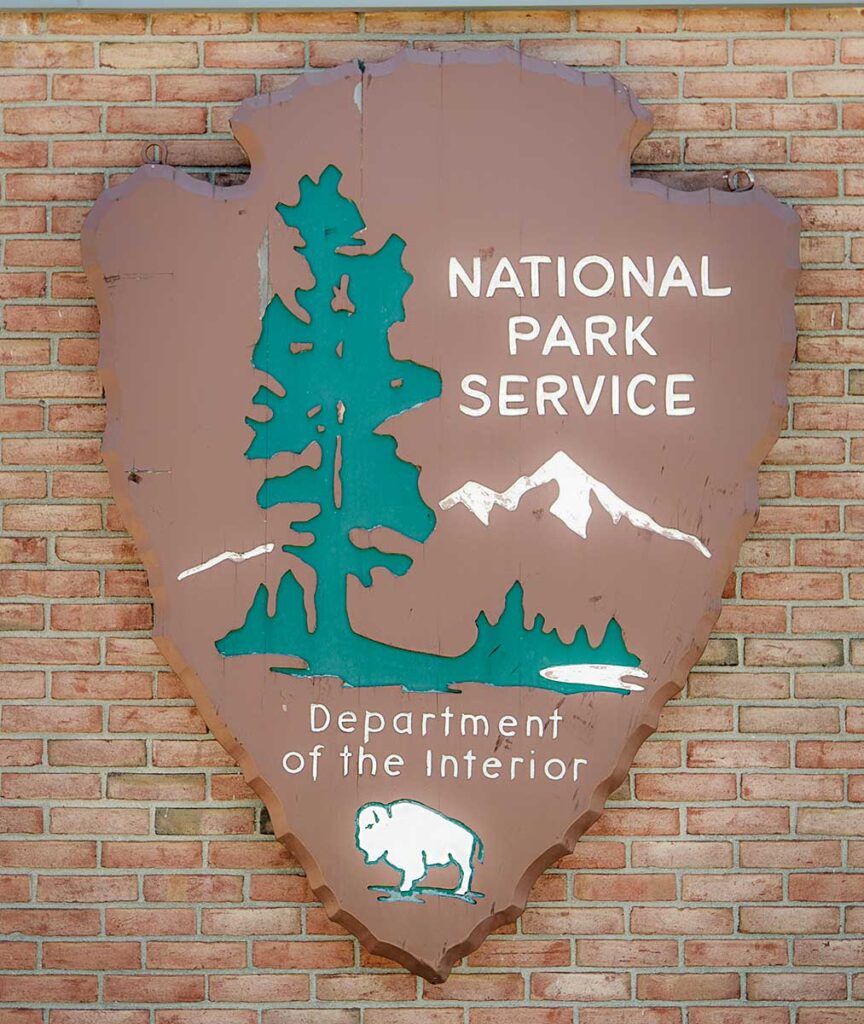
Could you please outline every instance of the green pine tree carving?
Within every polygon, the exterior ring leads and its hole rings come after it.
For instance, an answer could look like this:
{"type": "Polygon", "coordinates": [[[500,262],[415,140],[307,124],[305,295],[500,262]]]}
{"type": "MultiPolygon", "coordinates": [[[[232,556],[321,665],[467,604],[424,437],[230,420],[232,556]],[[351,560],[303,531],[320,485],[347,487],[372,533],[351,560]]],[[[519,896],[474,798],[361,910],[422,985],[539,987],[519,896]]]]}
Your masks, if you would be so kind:
{"type": "Polygon", "coordinates": [[[316,182],[306,175],[300,182],[298,203],[276,207],[286,225],[296,229],[303,241],[298,247],[316,282],[311,288],[296,290],[295,301],[308,318],[300,319],[277,295],[268,303],[252,362],[285,389],[283,396],[263,386],[253,400],[273,413],[265,422],[248,419],[254,435],[245,457],[263,459],[291,452],[303,463],[287,475],[267,478],[257,497],[263,509],[282,503],[297,506],[292,528],[298,538],[283,545],[314,569],[317,582],[313,604],[307,614],[302,587],[290,571],[281,579],[274,616],[268,614],[266,588],[260,586],[244,624],[216,643],[225,657],[252,653],[289,655],[303,659],[308,668],[286,671],[301,675],[335,676],[355,686],[398,684],[414,690],[441,690],[456,682],[483,681],[498,685],[540,686],[571,692],[596,686],[554,684],[538,676],[539,668],[564,662],[638,665],[613,620],[599,649],[590,648],[584,629],[567,645],[553,632],[544,632],[540,616],[528,629],[523,623],[521,587],[516,582],[506,598],[504,613],[494,625],[481,613],[476,644],[457,659],[392,647],[353,632],[347,611],[346,580],[351,574],[370,587],[375,566],[400,575],[411,569],[409,556],[356,544],[351,531],[387,527],[421,544],[434,528],[435,517],[418,492],[418,467],[400,458],[387,421],[440,395],[441,377],[434,369],[392,356],[388,338],[389,327],[405,319],[403,299],[413,280],[401,262],[406,244],[395,234],[375,253],[364,252],[364,222],[354,202],[340,194],[341,171],[329,165],[316,182]]]}

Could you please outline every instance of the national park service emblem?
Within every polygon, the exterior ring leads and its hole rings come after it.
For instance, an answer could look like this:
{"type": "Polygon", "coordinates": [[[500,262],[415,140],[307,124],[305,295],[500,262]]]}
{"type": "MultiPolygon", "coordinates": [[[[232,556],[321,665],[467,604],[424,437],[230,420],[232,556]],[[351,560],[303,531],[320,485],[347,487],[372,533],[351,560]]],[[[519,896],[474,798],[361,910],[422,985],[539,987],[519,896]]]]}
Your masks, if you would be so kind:
{"type": "Polygon", "coordinates": [[[219,189],[167,166],[146,166],[99,200],[84,229],[85,262],[102,314],[102,371],[110,414],[104,450],[115,494],[150,575],[159,648],[193,694],[207,723],[268,806],[276,834],[297,856],[328,913],[374,950],[437,982],[493,929],[518,917],[536,878],[588,829],[703,650],[719,610],[721,592],[757,511],[757,470],[784,422],[786,376],[793,351],[798,227],[794,214],[764,192],[675,191],[630,175],[630,153],[650,129],[649,116],[619,82],[503,51],[431,54],[408,51],[390,62],[304,75],[285,91],[244,102],[232,123],[253,164],[247,184],[219,189]]]}

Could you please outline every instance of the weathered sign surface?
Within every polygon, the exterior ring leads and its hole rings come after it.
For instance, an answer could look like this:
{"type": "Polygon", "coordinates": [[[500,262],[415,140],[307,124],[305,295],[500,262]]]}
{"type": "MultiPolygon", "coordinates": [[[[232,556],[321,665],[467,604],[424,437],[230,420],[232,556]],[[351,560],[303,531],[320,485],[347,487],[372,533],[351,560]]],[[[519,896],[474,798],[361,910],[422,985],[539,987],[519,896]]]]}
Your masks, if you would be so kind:
{"type": "Polygon", "coordinates": [[[247,184],[217,189],[166,166],[145,167],[101,198],[84,229],[85,260],[102,315],[102,369],[110,411],[104,450],[115,494],[151,577],[158,645],[194,696],[208,724],[268,806],[276,834],[295,852],[330,915],[356,933],[367,946],[436,981],[497,926],[520,914],[533,881],[589,827],[708,641],[724,585],[757,510],[756,472],[784,421],[786,376],[793,349],[798,222],[767,193],[677,192],[630,177],[630,152],[649,130],[650,118],[620,82],[501,52],[409,53],[381,65],[345,66],[243,104],[232,123],[253,164],[247,184]]]}

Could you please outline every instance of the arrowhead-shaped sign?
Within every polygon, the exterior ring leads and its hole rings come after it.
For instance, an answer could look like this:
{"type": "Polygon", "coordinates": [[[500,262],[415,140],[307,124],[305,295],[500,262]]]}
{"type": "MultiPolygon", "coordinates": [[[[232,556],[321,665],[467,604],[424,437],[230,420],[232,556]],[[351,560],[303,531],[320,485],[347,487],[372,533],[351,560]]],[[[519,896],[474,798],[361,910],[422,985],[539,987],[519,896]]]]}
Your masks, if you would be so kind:
{"type": "Polygon", "coordinates": [[[630,177],[629,154],[649,129],[649,117],[620,82],[502,52],[407,53],[382,65],[348,65],[242,104],[233,125],[253,164],[247,184],[219,189],[166,166],[146,166],[102,197],[84,227],[85,260],[103,318],[101,367],[110,411],[104,450],[115,494],[151,577],[159,648],[188,686],[210,727],[266,803],[278,837],[296,854],[330,915],[378,952],[437,982],[493,929],[519,915],[533,881],[589,827],[707,643],[726,580],[757,509],[756,472],[784,421],[786,376],[794,345],[793,296],[797,270],[797,219],[767,193],[678,192],[630,177]]]}

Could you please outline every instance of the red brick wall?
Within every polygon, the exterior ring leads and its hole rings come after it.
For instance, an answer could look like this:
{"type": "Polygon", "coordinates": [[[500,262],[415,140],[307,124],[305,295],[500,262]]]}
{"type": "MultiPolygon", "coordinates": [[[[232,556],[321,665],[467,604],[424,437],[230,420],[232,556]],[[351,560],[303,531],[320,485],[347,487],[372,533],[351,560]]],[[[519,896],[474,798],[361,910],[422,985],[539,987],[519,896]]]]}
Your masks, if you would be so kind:
{"type": "Polygon", "coordinates": [[[864,16],[854,9],[396,14],[0,14],[2,232],[2,424],[0,612],[0,795],[0,1024],[626,1024],[862,1024],[864,1017],[864,559],[864,268],[864,16]],[[143,140],[170,138],[170,161],[225,182],[242,177],[244,157],[226,130],[235,102],[304,68],[383,57],[402,46],[451,47],[477,40],[617,73],[654,110],[657,129],[636,155],[644,171],[663,178],[719,182],[723,168],[743,162],[799,211],[803,224],[798,360],[791,375],[790,424],[762,472],[763,511],[728,590],[722,617],[702,664],[588,838],[537,883],[522,921],[490,940],[442,987],[430,987],[360,950],[311,900],[302,874],[267,833],[267,820],[147,637],[152,614],[144,575],[111,501],[98,450],[104,414],[95,370],[97,317],[80,270],[78,230],[92,199],[139,162],[143,140]]]}

